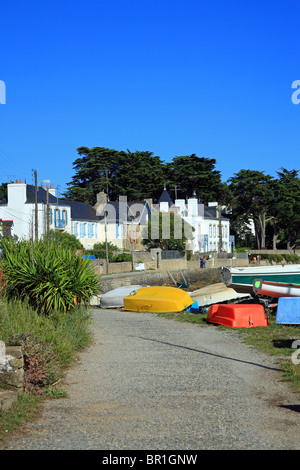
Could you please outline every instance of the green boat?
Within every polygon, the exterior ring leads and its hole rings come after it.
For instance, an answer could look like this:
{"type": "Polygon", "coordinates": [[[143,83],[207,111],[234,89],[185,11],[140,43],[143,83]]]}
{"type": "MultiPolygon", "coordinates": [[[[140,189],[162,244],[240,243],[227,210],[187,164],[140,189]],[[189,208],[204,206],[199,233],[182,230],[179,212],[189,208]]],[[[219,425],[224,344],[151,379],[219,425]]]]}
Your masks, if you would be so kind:
{"type": "Polygon", "coordinates": [[[293,264],[289,265],[264,266],[234,267],[222,266],[219,270],[220,280],[228,287],[232,288],[239,293],[248,293],[253,294],[253,282],[256,278],[265,281],[292,284],[300,284],[300,264],[293,264]]]}

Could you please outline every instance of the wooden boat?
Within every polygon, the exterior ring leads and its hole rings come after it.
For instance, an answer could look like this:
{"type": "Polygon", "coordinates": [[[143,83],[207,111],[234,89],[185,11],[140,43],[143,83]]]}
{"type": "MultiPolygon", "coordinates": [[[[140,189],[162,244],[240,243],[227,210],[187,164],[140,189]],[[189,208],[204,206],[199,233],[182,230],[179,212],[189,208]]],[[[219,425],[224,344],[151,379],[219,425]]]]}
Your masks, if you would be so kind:
{"type": "Polygon", "coordinates": [[[128,286],[123,286],[112,290],[102,295],[101,299],[100,300],[100,307],[103,308],[123,308],[124,306],[124,298],[131,294],[132,293],[137,291],[142,287],[144,286],[140,285],[130,285],[128,286]]]}
{"type": "Polygon", "coordinates": [[[253,281],[256,279],[261,279],[265,281],[295,284],[300,284],[300,264],[292,264],[290,265],[262,266],[236,267],[237,268],[222,266],[219,270],[220,280],[228,287],[233,288],[236,292],[253,294],[253,281]]]}
{"type": "Polygon", "coordinates": [[[180,312],[192,305],[193,301],[187,292],[175,287],[163,286],[149,286],[140,288],[139,290],[124,298],[124,309],[129,311],[142,312],[164,313],[169,312],[180,312]]]}
{"type": "Polygon", "coordinates": [[[239,301],[250,298],[250,294],[237,293],[234,289],[226,287],[223,283],[216,283],[191,292],[190,295],[193,301],[197,301],[199,307],[203,307],[224,302],[232,302],[239,301]]]}
{"type": "Polygon", "coordinates": [[[277,282],[273,282],[265,281],[261,279],[255,279],[253,282],[253,292],[257,295],[263,295],[269,297],[273,297],[277,298],[282,297],[300,297],[300,284],[290,284],[277,282]]]}

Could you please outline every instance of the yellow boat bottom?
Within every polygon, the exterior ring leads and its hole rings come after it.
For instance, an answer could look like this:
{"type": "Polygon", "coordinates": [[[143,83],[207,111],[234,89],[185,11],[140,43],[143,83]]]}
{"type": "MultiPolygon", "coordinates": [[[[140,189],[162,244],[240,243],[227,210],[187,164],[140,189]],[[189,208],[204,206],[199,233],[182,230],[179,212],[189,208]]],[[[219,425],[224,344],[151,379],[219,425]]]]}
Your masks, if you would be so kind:
{"type": "Polygon", "coordinates": [[[193,302],[190,296],[187,292],[183,291],[178,288],[165,286],[141,287],[139,290],[124,298],[124,310],[139,312],[167,313],[170,312],[181,312],[190,306],[193,302]]]}

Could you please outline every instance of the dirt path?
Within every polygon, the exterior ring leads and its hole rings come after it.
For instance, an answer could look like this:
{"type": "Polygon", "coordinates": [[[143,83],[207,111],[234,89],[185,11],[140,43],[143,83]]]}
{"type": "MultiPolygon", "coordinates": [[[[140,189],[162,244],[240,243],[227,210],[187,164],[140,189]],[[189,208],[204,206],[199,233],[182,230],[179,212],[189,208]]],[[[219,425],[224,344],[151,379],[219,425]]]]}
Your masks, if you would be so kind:
{"type": "Polygon", "coordinates": [[[279,381],[280,372],[272,359],[242,343],[233,332],[221,331],[212,326],[201,327],[160,318],[154,315],[94,309],[94,344],[80,355],[80,363],[67,372],[64,385],[68,393],[68,398],[46,401],[40,420],[26,425],[26,430],[4,445],[4,449],[65,450],[130,450],[277,449],[300,449],[299,436],[300,413],[292,410],[299,409],[299,403],[287,384],[279,381]]]}

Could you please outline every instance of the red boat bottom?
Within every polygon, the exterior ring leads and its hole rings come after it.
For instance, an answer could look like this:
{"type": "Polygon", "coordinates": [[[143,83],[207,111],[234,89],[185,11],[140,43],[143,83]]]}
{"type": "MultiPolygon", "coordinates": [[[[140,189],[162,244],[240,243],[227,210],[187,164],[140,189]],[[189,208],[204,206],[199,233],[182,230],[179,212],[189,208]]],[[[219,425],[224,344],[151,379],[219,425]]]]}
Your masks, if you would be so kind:
{"type": "Polygon", "coordinates": [[[216,304],[209,307],[207,317],[207,321],[211,323],[220,324],[226,326],[239,328],[243,328],[265,326],[269,326],[266,318],[263,305],[257,304],[216,304]]]}

